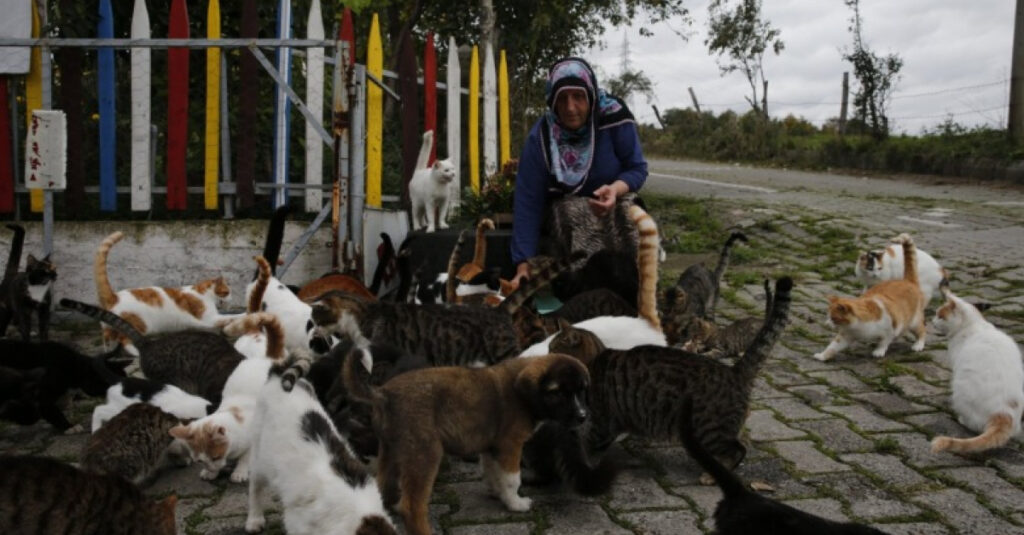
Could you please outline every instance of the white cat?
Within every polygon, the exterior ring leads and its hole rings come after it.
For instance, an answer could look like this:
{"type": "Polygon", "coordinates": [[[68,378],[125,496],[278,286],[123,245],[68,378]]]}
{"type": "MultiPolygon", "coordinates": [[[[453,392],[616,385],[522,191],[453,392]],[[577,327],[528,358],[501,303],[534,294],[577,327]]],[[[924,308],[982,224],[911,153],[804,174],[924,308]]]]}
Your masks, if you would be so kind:
{"type": "MultiPolygon", "coordinates": [[[[904,269],[903,250],[894,237],[893,242],[884,249],[861,252],[855,266],[855,273],[858,279],[868,287],[887,280],[898,280],[903,278],[904,269]]],[[[918,248],[916,249],[918,282],[921,291],[927,300],[943,296],[938,287],[943,279],[948,279],[948,273],[932,256],[918,248]]]]}
{"type": "MultiPolygon", "coordinates": [[[[643,345],[668,346],[664,332],[652,326],[648,319],[628,316],[601,316],[573,324],[573,327],[586,330],[595,334],[608,349],[624,350],[643,345]]],[[[549,354],[549,345],[558,333],[554,333],[543,340],[529,347],[521,353],[519,357],[533,357],[549,354]]]]}
{"type": "Polygon", "coordinates": [[[318,400],[311,385],[304,379],[298,380],[290,392],[284,391],[280,377],[272,375],[260,392],[251,454],[248,511],[245,528],[248,533],[260,532],[265,526],[264,508],[269,502],[270,494],[278,495],[283,506],[285,531],[290,534],[353,535],[357,533],[387,534],[396,532],[385,510],[375,479],[361,464],[344,438],[339,433],[318,400]]]}
{"type": "Polygon", "coordinates": [[[1019,347],[1013,339],[985,319],[976,307],[956,296],[944,285],[940,288],[947,300],[938,310],[932,322],[935,332],[948,335],[948,356],[952,370],[951,391],[951,404],[962,425],[981,434],[976,437],[966,439],[938,436],[932,440],[932,451],[974,452],[1001,446],[1021,431],[1021,418],[1024,407],[1024,367],[1019,347]]]}
{"type": "Polygon", "coordinates": [[[409,193],[412,211],[412,225],[414,230],[426,228],[426,232],[433,232],[435,228],[448,229],[446,221],[450,204],[450,185],[456,174],[455,164],[449,159],[437,160],[432,166],[428,166],[429,155],[433,143],[434,131],[428,130],[423,135],[423,141],[416,165],[416,169],[409,183],[409,193]]]}
{"type": "Polygon", "coordinates": [[[131,405],[137,403],[148,403],[181,419],[197,419],[206,416],[213,407],[211,403],[202,397],[190,394],[173,385],[160,383],[141,378],[129,377],[107,388],[106,403],[96,406],[93,412],[91,432],[95,432],[105,423],[131,405]]]}
{"type": "MultiPolygon", "coordinates": [[[[263,257],[256,257],[258,268],[257,280],[248,284],[246,290],[247,308],[250,312],[260,310],[277,315],[283,330],[285,347],[291,349],[308,346],[307,324],[311,319],[311,307],[271,274],[269,263],[263,257]]],[[[247,340],[243,336],[236,344],[236,349],[245,354],[259,351],[259,339],[247,340]],[[239,343],[244,345],[239,349],[239,343]],[[248,348],[254,346],[253,350],[248,348]]]]}
{"type": "Polygon", "coordinates": [[[170,430],[171,436],[181,440],[187,445],[192,460],[205,465],[199,477],[209,480],[215,479],[229,461],[238,460],[230,478],[234,482],[243,482],[249,478],[249,461],[253,430],[252,422],[255,413],[258,396],[272,366],[282,361],[285,356],[283,349],[283,334],[275,316],[267,313],[248,314],[223,328],[226,334],[236,336],[252,330],[254,323],[265,329],[269,354],[275,358],[252,356],[240,362],[225,383],[221,403],[215,412],[185,425],[176,426],[170,430]]]}

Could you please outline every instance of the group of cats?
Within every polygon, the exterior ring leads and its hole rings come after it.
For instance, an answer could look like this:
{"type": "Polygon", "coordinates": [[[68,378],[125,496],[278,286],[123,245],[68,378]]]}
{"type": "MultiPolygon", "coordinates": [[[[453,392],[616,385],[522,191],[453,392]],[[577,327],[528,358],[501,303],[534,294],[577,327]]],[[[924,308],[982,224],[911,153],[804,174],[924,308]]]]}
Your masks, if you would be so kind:
{"type": "MultiPolygon", "coordinates": [[[[91,436],[77,469],[54,460],[0,457],[0,525],[25,527],[18,533],[174,533],[174,497],[152,503],[137,491],[169,463],[200,462],[204,479],[222,474],[249,485],[248,533],[261,532],[268,495],[280,498],[288,533],[396,533],[388,510],[398,514],[407,533],[430,534],[427,505],[444,453],[479,458],[487,486],[511,511],[528,511],[531,501],[519,495],[522,462],[542,478],[559,478],[584,495],[607,492],[619,468],[607,449],[624,434],[681,441],[726,495],[714,515],[720,533],[879,533],[866,526],[828,522],[751,492],[731,472],[747,454],[740,438],[755,378],[787,322],[793,282],[785,276],[769,287],[764,318],[743,319],[721,328],[714,323],[719,287],[733,244],[747,238],[738,232],[728,238],[714,272],[700,264],[690,267],[658,298],[659,236],[654,220],[638,205],[627,209],[636,256],[627,260],[639,274],[634,285],[611,290],[588,278],[616,257],[582,253],[535,259],[533,275],[516,289],[481,282],[485,221],[478,225],[474,261],[459,267],[463,235],[450,255],[442,299],[428,288],[433,276],[413,277],[404,247],[395,256],[401,281],[394,294],[378,297],[385,261],[368,289],[353,278],[333,272],[295,289],[274,278],[287,210],[275,213],[254,281],[246,287],[246,314],[224,314],[217,307],[230,290],[216,279],[178,288],[112,289],[106,259],[122,235],[114,232],[97,247],[94,269],[99,307],[62,298],[60,304],[104,322],[104,337],[118,347],[94,358],[54,342],[31,342],[20,318],[49,305],[54,268],[30,257],[28,272],[4,278],[9,310],[18,320],[23,340],[0,340],[0,417],[24,424],[43,418],[62,431],[74,428],[60,411],[60,399],[72,389],[107,397],[93,412],[91,436]],[[540,316],[527,303],[534,293],[555,279],[568,277],[575,288],[592,288],[568,297],[559,311],[540,316]],[[125,364],[134,359],[145,378],[124,377],[125,364]],[[375,478],[364,461],[376,455],[375,478]],[[732,366],[712,356],[734,357],[732,366]]],[[[954,334],[972,309],[943,288],[950,300],[938,312],[954,334]]],[[[16,273],[24,234],[16,229],[11,258],[16,273]]],[[[909,273],[915,272],[913,245],[902,240],[909,273]]],[[[42,338],[46,315],[38,313],[42,338]]]]}
{"type": "Polygon", "coordinates": [[[974,305],[955,295],[950,288],[948,274],[931,255],[916,248],[910,235],[900,234],[886,249],[862,253],[856,265],[856,275],[868,287],[861,296],[852,298],[829,297],[828,321],[838,332],[830,344],[814,357],[825,362],[856,341],[877,343],[871,355],[879,358],[884,356],[890,344],[898,337],[909,334],[914,336],[913,351],[923,351],[926,339],[925,310],[932,297],[943,297],[946,301],[936,310],[932,323],[935,333],[948,337],[948,360],[952,370],[951,405],[962,425],[981,434],[967,439],[938,436],[932,440],[932,451],[977,452],[1001,446],[1020,433],[1022,411],[1024,407],[1024,369],[1020,348],[1012,338],[985,319],[982,313],[986,305],[974,305]]]}

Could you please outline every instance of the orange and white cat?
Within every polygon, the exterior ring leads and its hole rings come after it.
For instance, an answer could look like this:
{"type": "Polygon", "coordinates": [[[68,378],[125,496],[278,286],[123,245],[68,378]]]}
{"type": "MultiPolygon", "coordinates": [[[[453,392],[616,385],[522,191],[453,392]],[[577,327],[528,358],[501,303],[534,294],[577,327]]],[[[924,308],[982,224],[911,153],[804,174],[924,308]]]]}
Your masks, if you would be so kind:
{"type": "Polygon", "coordinates": [[[986,320],[975,306],[950,293],[947,282],[943,281],[940,288],[946,299],[931,322],[938,334],[948,336],[948,359],[952,369],[951,390],[951,405],[962,425],[980,434],[976,437],[963,439],[943,436],[932,439],[932,451],[976,452],[1001,446],[1020,433],[1022,412],[1024,408],[1024,367],[1020,350],[1015,340],[986,320]]]}
{"type": "MultiPolygon", "coordinates": [[[[107,259],[110,249],[125,236],[119,231],[113,233],[103,240],[97,250],[94,262],[94,275],[99,302],[103,308],[117,314],[143,334],[178,331],[193,328],[214,328],[219,320],[236,317],[232,315],[222,315],[217,308],[230,298],[230,289],[223,277],[201,281],[196,284],[177,288],[159,287],[147,287],[115,291],[110,284],[107,272],[107,259]]],[[[130,353],[137,355],[137,351],[128,338],[109,328],[104,328],[104,340],[120,341],[130,353]]]]}
{"type": "Polygon", "coordinates": [[[904,260],[904,275],[902,279],[884,281],[870,288],[859,297],[849,298],[829,296],[829,323],[838,329],[837,335],[823,351],[814,355],[817,360],[828,361],[854,341],[878,342],[871,355],[879,358],[884,356],[889,346],[896,337],[912,331],[916,338],[912,349],[919,352],[924,347],[926,331],[924,320],[924,311],[928,298],[924,296],[919,286],[916,265],[916,251],[911,237],[907,234],[901,234],[893,242],[902,244],[904,260]]]}

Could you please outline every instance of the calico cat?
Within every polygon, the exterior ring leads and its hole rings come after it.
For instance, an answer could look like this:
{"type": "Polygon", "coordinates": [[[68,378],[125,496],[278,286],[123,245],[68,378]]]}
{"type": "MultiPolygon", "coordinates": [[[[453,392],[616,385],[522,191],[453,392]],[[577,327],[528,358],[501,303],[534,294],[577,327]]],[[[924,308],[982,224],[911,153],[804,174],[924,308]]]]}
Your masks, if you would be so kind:
{"type": "Polygon", "coordinates": [[[433,165],[428,165],[430,153],[434,138],[434,131],[428,130],[423,135],[423,140],[416,164],[416,169],[408,184],[411,207],[411,216],[413,230],[421,230],[425,228],[426,232],[434,232],[435,228],[448,229],[447,220],[450,203],[450,184],[455,177],[456,167],[449,159],[435,161],[433,165]]]}
{"type": "MultiPolygon", "coordinates": [[[[702,354],[714,358],[739,356],[750,344],[763,324],[764,318],[749,317],[737,320],[724,327],[718,327],[714,322],[698,318],[694,318],[690,331],[690,338],[683,346],[684,350],[702,354]]],[[[768,316],[772,307],[772,295],[770,283],[767,279],[763,282],[766,298],[764,317],[768,316]]]]}
{"type": "Polygon", "coordinates": [[[791,299],[792,279],[784,277],[777,281],[773,307],[758,335],[734,365],[730,366],[700,355],[669,347],[641,346],[625,351],[606,350],[594,333],[572,328],[564,330],[551,342],[551,351],[576,356],[587,365],[591,375],[590,405],[592,410],[591,427],[586,439],[591,451],[606,449],[621,433],[633,433],[654,439],[678,439],[680,431],[691,424],[682,418],[679,409],[686,398],[693,398],[695,416],[692,425],[712,453],[730,467],[738,465],[745,456],[746,450],[738,438],[746,416],[754,380],[787,322],[791,299]]]}
{"type": "Polygon", "coordinates": [[[180,419],[197,419],[210,413],[216,407],[204,398],[190,394],[173,385],[160,383],[148,379],[135,377],[127,377],[107,389],[106,402],[95,407],[92,414],[91,432],[95,433],[106,422],[130,406],[141,403],[152,405],[180,419]]]}
{"type": "Polygon", "coordinates": [[[664,293],[660,307],[665,323],[664,329],[670,345],[682,344],[692,338],[691,325],[695,319],[703,319],[713,322],[716,307],[719,299],[722,277],[728,265],[732,247],[737,241],[748,242],[747,237],[741,232],[733,232],[726,241],[720,253],[719,260],[713,273],[702,263],[692,265],[683,272],[674,286],[667,289],[664,293]]]}
{"type": "Polygon", "coordinates": [[[145,337],[130,324],[111,312],[95,306],[68,299],[61,299],[60,305],[101,321],[129,337],[140,353],[140,363],[143,374],[152,381],[174,385],[187,393],[201,397],[216,405],[220,403],[225,383],[238,364],[245,359],[223,335],[206,331],[185,331],[161,334],[145,337]]]}
{"type": "Polygon", "coordinates": [[[1015,340],[986,320],[978,309],[952,293],[946,280],[940,287],[947,300],[940,308],[931,322],[938,333],[949,336],[948,353],[953,373],[951,383],[951,406],[957,412],[959,423],[981,435],[967,439],[940,436],[932,439],[932,451],[975,452],[1001,446],[1021,431],[1021,419],[1024,397],[1021,386],[1024,382],[1024,370],[1021,352],[1015,340]]]}
{"type": "Polygon", "coordinates": [[[40,260],[30,253],[27,258],[25,272],[14,274],[3,288],[4,292],[0,296],[4,304],[0,308],[0,334],[5,333],[10,322],[13,319],[23,341],[31,341],[32,316],[34,312],[38,321],[38,334],[40,340],[47,341],[48,337],[52,295],[52,285],[57,277],[56,265],[51,262],[49,253],[40,260]]]}
{"type": "Polygon", "coordinates": [[[916,264],[916,253],[913,241],[909,235],[902,234],[897,238],[902,244],[905,265],[903,279],[884,281],[870,288],[858,298],[844,298],[829,296],[829,320],[838,330],[836,337],[822,352],[815,354],[814,358],[823,361],[831,360],[838,352],[849,346],[852,341],[879,341],[871,354],[877,358],[883,357],[888,347],[895,338],[912,330],[917,339],[911,348],[915,351],[921,351],[924,347],[926,331],[924,320],[924,312],[927,301],[918,284],[916,264]]]}
{"type": "Polygon", "coordinates": [[[25,232],[24,227],[14,224],[9,224],[6,226],[14,232],[12,239],[4,272],[2,281],[0,281],[0,337],[4,337],[8,326],[13,316],[13,312],[8,305],[8,300],[6,296],[9,294],[11,284],[14,278],[17,274],[23,248],[25,232]]]}
{"type": "Polygon", "coordinates": [[[285,357],[282,328],[271,313],[250,314],[232,322],[224,328],[226,334],[235,335],[245,332],[257,325],[267,331],[267,355],[263,357],[255,356],[240,362],[228,378],[224,386],[222,399],[216,411],[209,415],[183,425],[178,425],[170,429],[170,435],[184,442],[192,459],[205,465],[199,477],[209,480],[215,479],[231,460],[238,460],[229,478],[234,482],[244,482],[249,476],[250,448],[253,430],[253,420],[258,395],[272,366],[282,363],[285,357]]]}
{"type": "MultiPolygon", "coordinates": [[[[865,284],[865,289],[880,282],[888,280],[899,280],[904,278],[904,266],[903,249],[895,241],[883,249],[861,252],[855,265],[855,273],[858,279],[865,284]]],[[[929,253],[915,248],[917,280],[922,293],[929,302],[934,297],[943,297],[939,287],[942,280],[950,276],[929,253]]]]}
{"type": "MultiPolygon", "coordinates": [[[[110,249],[125,237],[119,230],[106,237],[97,249],[94,262],[94,275],[99,302],[103,308],[121,317],[142,334],[152,334],[199,328],[211,328],[224,317],[218,310],[218,305],[230,298],[230,290],[223,277],[203,281],[196,284],[178,288],[160,287],[148,287],[122,290],[115,292],[111,286],[107,273],[107,259],[110,249]]],[[[106,327],[103,339],[119,341],[131,354],[138,354],[130,339],[123,334],[119,335],[112,329],[106,327]]]]}
{"type": "Polygon", "coordinates": [[[54,459],[28,456],[0,456],[0,526],[4,526],[4,535],[89,535],[108,534],[131,535],[174,535],[177,497],[172,495],[158,502],[145,495],[133,485],[121,477],[86,472],[54,459]]]}
{"type": "Polygon", "coordinates": [[[174,441],[168,431],[180,423],[179,418],[155,406],[144,403],[135,403],[116,415],[89,437],[82,454],[82,467],[88,471],[117,475],[140,486],[152,481],[159,471],[170,463],[169,449],[174,441]]]}
{"type": "Polygon", "coordinates": [[[449,257],[448,269],[445,278],[445,302],[451,303],[495,306],[514,290],[511,282],[500,277],[500,270],[496,268],[487,269],[484,265],[486,254],[485,230],[495,228],[491,219],[483,218],[477,226],[474,259],[469,263],[464,264],[456,271],[465,242],[466,231],[461,232],[449,257]]]}
{"type": "Polygon", "coordinates": [[[711,454],[702,443],[698,429],[700,425],[694,417],[693,401],[688,397],[682,404],[680,420],[684,423],[679,427],[682,443],[691,456],[715,481],[722,490],[723,498],[716,507],[714,514],[715,525],[720,535],[746,535],[755,533],[761,535],[885,535],[880,531],[871,527],[850,523],[842,523],[824,519],[760,495],[748,489],[742,481],[711,454]]]}
{"type": "Polygon", "coordinates": [[[311,309],[309,304],[303,301],[286,286],[273,276],[271,264],[262,257],[255,257],[258,276],[256,280],[248,285],[246,293],[249,312],[261,310],[276,315],[281,323],[283,329],[285,347],[291,349],[304,348],[309,344],[309,337],[306,326],[311,317],[311,309]]]}
{"type": "Polygon", "coordinates": [[[0,366],[26,372],[41,367],[45,369],[44,375],[38,379],[38,388],[33,391],[38,396],[29,403],[12,404],[3,411],[4,418],[23,425],[29,425],[42,418],[60,431],[68,431],[72,426],[59,407],[61,402],[72,389],[79,389],[89,396],[102,396],[109,386],[119,381],[123,376],[123,369],[110,360],[119,352],[115,351],[94,357],[83,354],[69,346],[55,342],[27,342],[9,339],[0,341],[0,366]]]}
{"type": "Polygon", "coordinates": [[[290,391],[283,390],[280,377],[271,370],[271,376],[262,387],[255,415],[254,436],[251,452],[248,510],[245,526],[246,532],[257,533],[265,527],[264,508],[272,494],[279,496],[283,506],[285,530],[289,533],[360,535],[384,535],[397,533],[385,509],[375,479],[356,457],[346,440],[334,426],[309,383],[300,379],[290,391]]]}
{"type": "Polygon", "coordinates": [[[413,305],[401,303],[369,303],[340,292],[328,294],[313,304],[312,318],[320,334],[330,334],[393,344],[403,351],[422,356],[434,366],[479,364],[488,365],[516,355],[527,345],[535,340],[538,334],[533,326],[514,321],[517,311],[530,296],[578,257],[574,255],[553,263],[543,272],[530,279],[497,307],[448,307],[441,305],[413,305]]]}

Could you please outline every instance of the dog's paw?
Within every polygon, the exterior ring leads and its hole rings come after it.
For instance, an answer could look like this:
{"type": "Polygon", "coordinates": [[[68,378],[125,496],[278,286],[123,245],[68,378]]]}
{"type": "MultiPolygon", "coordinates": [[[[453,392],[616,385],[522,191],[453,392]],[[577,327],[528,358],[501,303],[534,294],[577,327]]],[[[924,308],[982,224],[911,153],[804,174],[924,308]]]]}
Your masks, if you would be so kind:
{"type": "Polygon", "coordinates": [[[246,519],[245,528],[246,533],[256,533],[260,532],[264,529],[265,525],[265,517],[262,515],[258,516],[251,516],[246,519]]]}
{"type": "Polygon", "coordinates": [[[518,496],[510,496],[505,498],[505,504],[510,511],[519,512],[525,512],[530,510],[533,501],[529,498],[518,496]]]}

